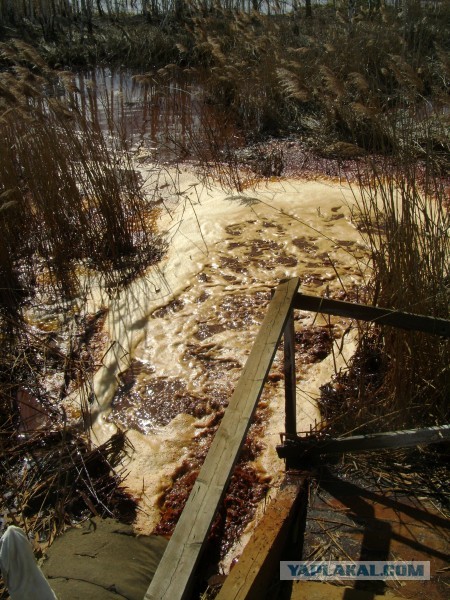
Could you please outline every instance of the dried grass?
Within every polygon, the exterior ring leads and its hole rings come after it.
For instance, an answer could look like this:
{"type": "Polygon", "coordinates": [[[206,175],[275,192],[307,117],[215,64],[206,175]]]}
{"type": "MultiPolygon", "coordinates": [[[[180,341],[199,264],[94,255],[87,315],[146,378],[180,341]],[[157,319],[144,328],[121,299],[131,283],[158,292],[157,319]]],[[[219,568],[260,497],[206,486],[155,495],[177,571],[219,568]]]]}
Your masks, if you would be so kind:
{"type": "Polygon", "coordinates": [[[6,70],[0,73],[0,336],[3,350],[0,362],[0,509],[7,522],[22,526],[36,542],[48,543],[67,526],[92,514],[132,520],[136,509],[135,502],[119,487],[124,473],[118,468],[127,448],[125,436],[119,433],[97,449],[83,431],[92,395],[92,377],[98,365],[90,343],[104,315],[104,311],[73,320],[74,307],[81,308],[91,273],[113,293],[161,257],[165,245],[153,229],[154,221],[151,208],[141,189],[141,182],[133,169],[125,141],[117,138],[111,143],[96,125],[85,116],[70,99],[74,89],[71,75],[52,72],[34,49],[21,42],[0,46],[6,70]],[[66,340],[58,344],[52,335],[30,327],[23,315],[32,302],[45,304],[56,318],[61,312],[65,330],[56,332],[66,340]],[[81,413],[71,419],[67,416],[63,401],[71,391],[79,391],[81,413]],[[61,100],[56,93],[65,85],[67,94],[61,100]]]}
{"type": "Polygon", "coordinates": [[[133,169],[125,141],[116,138],[114,144],[109,143],[96,123],[89,121],[72,101],[60,100],[55,94],[55,87],[74,84],[66,74],[61,77],[49,70],[32,48],[17,43],[2,47],[3,58],[10,63],[10,70],[0,74],[0,87],[4,92],[0,104],[0,196],[3,201],[0,211],[0,257],[1,309],[8,314],[16,314],[23,297],[33,295],[39,268],[46,270],[51,284],[62,297],[68,298],[80,293],[78,267],[99,272],[110,289],[126,282],[162,256],[163,243],[153,231],[151,211],[142,193],[140,180],[133,169]]]}

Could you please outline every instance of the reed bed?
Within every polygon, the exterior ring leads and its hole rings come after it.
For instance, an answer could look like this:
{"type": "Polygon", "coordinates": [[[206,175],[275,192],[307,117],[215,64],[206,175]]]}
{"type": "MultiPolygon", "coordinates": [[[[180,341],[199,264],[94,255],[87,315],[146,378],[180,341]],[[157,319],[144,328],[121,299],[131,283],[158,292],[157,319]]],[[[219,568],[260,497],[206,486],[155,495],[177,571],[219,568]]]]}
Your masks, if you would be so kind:
{"type": "MultiPolygon", "coordinates": [[[[238,148],[242,141],[260,142],[270,137],[295,136],[318,154],[343,161],[347,156],[360,156],[358,182],[359,210],[354,216],[369,249],[373,268],[366,301],[384,307],[449,318],[449,263],[448,168],[449,164],[448,109],[449,60],[446,24],[450,10],[449,0],[428,7],[411,2],[403,13],[384,5],[370,11],[361,4],[355,12],[327,7],[317,8],[310,19],[302,19],[299,10],[287,15],[229,11],[228,7],[185,6],[183,12],[154,24],[117,20],[98,30],[86,18],[43,32],[47,54],[54,64],[91,64],[100,59],[143,66],[148,78],[156,67],[166,65],[165,72],[186,71],[204,82],[206,102],[227,114],[227,127],[238,125],[243,138],[225,145],[212,122],[205,121],[199,152],[207,172],[213,165],[225,185],[241,186],[238,148]]],[[[3,341],[8,341],[7,358],[2,365],[0,425],[2,453],[5,458],[3,489],[13,489],[1,501],[17,522],[31,525],[47,539],[75,515],[109,511],[112,491],[107,482],[123,449],[123,439],[116,438],[104,449],[97,489],[92,483],[98,453],[82,435],[68,426],[60,400],[69,388],[63,389],[61,397],[49,397],[38,385],[43,372],[36,355],[48,356],[48,346],[23,341],[22,306],[40,289],[49,289],[57,302],[68,302],[80,293],[80,272],[97,272],[113,292],[160,257],[165,246],[151,228],[152,214],[143,197],[123,138],[107,141],[95,123],[77,110],[73,74],[52,71],[34,50],[18,41],[1,47],[4,71],[0,73],[0,308],[3,341]],[[20,412],[17,394],[27,388],[50,416],[51,426],[34,434],[19,432],[20,412]],[[39,478],[53,491],[44,497],[39,478]],[[57,94],[62,85],[68,101],[57,94]],[[63,505],[74,507],[63,513],[63,505]]],[[[360,331],[360,346],[348,369],[323,389],[323,414],[332,433],[366,432],[449,422],[450,354],[448,342],[425,335],[404,333],[374,326],[360,331]]],[[[282,174],[283,154],[266,152],[257,157],[261,177],[282,174]]],[[[76,352],[62,370],[79,374],[85,402],[89,402],[88,367],[76,352]]]]}
{"type": "MultiPolygon", "coordinates": [[[[360,184],[361,195],[360,206],[363,223],[363,233],[370,248],[372,263],[373,302],[380,306],[442,318],[450,319],[450,219],[445,181],[433,175],[430,165],[417,164],[405,157],[388,176],[374,168],[373,179],[360,184]]],[[[378,332],[370,345],[382,352],[385,374],[377,395],[382,401],[380,406],[372,412],[371,405],[367,409],[365,419],[375,418],[377,411],[384,416],[385,423],[393,426],[428,425],[447,423],[450,416],[448,402],[450,391],[450,342],[437,337],[423,334],[401,332],[388,328],[378,332]]]]}
{"type": "Polygon", "coordinates": [[[350,143],[370,152],[391,153],[395,148],[398,130],[391,128],[390,112],[401,103],[410,107],[423,104],[425,98],[433,98],[435,106],[446,102],[448,76],[447,31],[443,23],[450,9],[449,2],[442,2],[435,11],[424,9],[403,16],[391,7],[383,7],[369,14],[363,7],[352,17],[347,11],[325,8],[316,12],[314,20],[303,20],[295,13],[285,16],[240,13],[231,15],[225,11],[205,16],[196,16],[186,25],[192,39],[189,46],[178,45],[182,61],[194,69],[203,64],[209,71],[208,89],[211,102],[218,103],[232,112],[249,136],[297,134],[308,141],[319,152],[331,150],[336,141],[350,143]]]}
{"type": "Polygon", "coordinates": [[[112,295],[161,257],[164,251],[164,242],[154,230],[154,216],[151,202],[143,193],[141,180],[133,168],[126,140],[119,137],[106,138],[90,114],[79,111],[75,99],[76,91],[72,73],[54,73],[33,48],[20,41],[0,46],[1,60],[4,70],[0,74],[0,335],[3,349],[0,361],[0,509],[7,522],[22,526],[32,538],[45,545],[67,526],[92,514],[107,515],[132,520],[136,509],[134,502],[120,486],[124,475],[118,466],[127,449],[125,435],[117,435],[100,447],[95,447],[85,432],[90,406],[95,400],[92,391],[92,378],[104,351],[101,328],[106,312],[102,309],[95,315],[87,314],[83,303],[92,281],[100,282],[112,295]],[[33,309],[45,310],[59,324],[57,329],[33,324],[33,309]],[[74,391],[79,397],[79,408],[68,415],[64,401],[74,391]]]}
{"type": "Polygon", "coordinates": [[[46,278],[61,297],[70,298],[80,292],[79,268],[99,272],[110,289],[125,282],[159,259],[163,251],[162,241],[154,232],[150,205],[143,195],[139,175],[133,168],[125,139],[116,138],[112,143],[106,138],[97,123],[79,111],[71,94],[75,89],[72,74],[52,72],[30,47],[16,41],[14,46],[1,46],[2,57],[11,67],[0,74],[1,121],[0,126],[0,195],[2,202],[0,217],[1,245],[0,268],[2,311],[16,311],[23,298],[32,294],[37,280],[46,278]],[[69,93],[61,98],[61,86],[69,93]]]}

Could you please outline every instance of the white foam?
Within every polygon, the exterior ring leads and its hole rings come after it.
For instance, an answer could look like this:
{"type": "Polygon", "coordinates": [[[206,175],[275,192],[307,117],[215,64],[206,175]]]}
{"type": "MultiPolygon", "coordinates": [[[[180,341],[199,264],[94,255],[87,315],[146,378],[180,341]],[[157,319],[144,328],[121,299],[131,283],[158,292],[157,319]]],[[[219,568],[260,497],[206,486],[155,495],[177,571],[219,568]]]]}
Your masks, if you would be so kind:
{"type": "MultiPolygon", "coordinates": [[[[134,282],[109,304],[109,312],[105,326],[113,346],[94,378],[94,388],[98,403],[93,431],[99,443],[107,439],[116,428],[106,420],[118,382],[118,375],[128,368],[132,355],[152,366],[153,376],[183,378],[194,393],[205,383],[205,377],[195,359],[186,362],[186,347],[193,341],[200,343],[195,337],[201,324],[225,322],[219,313],[225,297],[238,298],[244,293],[267,292],[282,278],[315,274],[323,278],[322,286],[305,289],[314,292],[341,285],[332,266],[320,267],[307,250],[303,250],[293,241],[304,239],[314,248],[314,254],[327,252],[338,270],[343,283],[350,285],[353,280],[360,280],[364,272],[366,260],[363,256],[363,244],[352,222],[351,211],[354,201],[351,190],[347,187],[327,182],[291,180],[270,182],[243,193],[229,194],[220,189],[202,187],[191,171],[181,170],[170,175],[169,180],[175,181],[181,193],[171,184],[164,188],[165,198],[158,225],[170,240],[168,253],[158,266],[150,268],[145,276],[134,282]],[[181,309],[160,318],[148,318],[159,308],[166,307],[174,299],[181,299],[181,309]],[[297,264],[283,264],[276,261],[279,253],[296,257],[297,264]],[[340,241],[360,243],[359,252],[349,252],[340,241]],[[259,255],[258,239],[265,241],[269,250],[259,255]],[[241,271],[226,266],[227,258],[235,260],[241,271]],[[205,301],[199,301],[202,292],[210,295],[205,301]],[[252,242],[255,256],[248,258],[252,242]],[[202,272],[208,281],[198,281],[202,272]]],[[[158,520],[157,497],[172,472],[193,445],[196,419],[186,415],[179,415],[167,425],[155,428],[146,435],[131,430],[128,435],[136,449],[127,466],[128,472],[126,483],[133,493],[142,497],[144,512],[140,514],[137,527],[148,533],[158,520]]],[[[205,340],[214,346],[211,350],[214,359],[234,360],[243,365],[259,325],[258,319],[249,318],[244,326],[220,331],[205,340]]],[[[301,381],[298,408],[299,428],[307,429],[320,417],[311,397],[317,396],[319,385],[330,378],[334,367],[332,359],[328,358],[318,365],[312,365],[308,376],[301,381]]],[[[284,466],[275,455],[275,445],[283,428],[282,382],[271,400],[271,413],[264,439],[266,448],[257,465],[275,479],[284,466]]],[[[228,376],[233,383],[240,373],[233,368],[228,376]]],[[[108,298],[99,294],[95,303],[104,305],[108,298]]]]}

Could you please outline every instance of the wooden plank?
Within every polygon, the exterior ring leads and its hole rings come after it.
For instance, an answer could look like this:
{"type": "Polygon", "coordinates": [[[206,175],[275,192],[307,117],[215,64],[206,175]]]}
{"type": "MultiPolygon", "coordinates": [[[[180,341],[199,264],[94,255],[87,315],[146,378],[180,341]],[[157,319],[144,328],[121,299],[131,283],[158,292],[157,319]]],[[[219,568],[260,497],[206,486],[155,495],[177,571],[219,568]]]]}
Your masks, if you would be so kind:
{"type": "Polygon", "coordinates": [[[308,485],[308,480],[302,475],[288,473],[275,499],[269,504],[268,508],[260,522],[257,526],[237,563],[231,571],[215,600],[259,600],[266,597],[267,589],[272,580],[275,573],[279,573],[280,561],[295,519],[298,517],[299,508],[306,510],[308,485]]]}
{"type": "Polygon", "coordinates": [[[298,309],[351,318],[357,320],[371,321],[381,325],[387,325],[407,330],[412,330],[419,331],[444,337],[450,337],[450,320],[418,315],[381,308],[359,304],[306,295],[298,293],[294,302],[294,307],[298,309]]]}
{"type": "Polygon", "coordinates": [[[295,331],[294,326],[293,311],[291,311],[284,330],[284,366],[285,388],[285,430],[286,436],[296,436],[297,432],[296,425],[296,382],[295,359],[295,331]]]}
{"type": "Polygon", "coordinates": [[[310,440],[306,438],[301,438],[296,442],[277,447],[279,458],[307,460],[321,455],[340,454],[347,452],[362,452],[371,450],[382,449],[410,447],[423,444],[439,443],[450,439],[450,425],[446,425],[410,430],[405,430],[340,438],[334,438],[327,440],[310,440]]]}
{"type": "Polygon", "coordinates": [[[248,430],[289,314],[299,283],[298,277],[281,283],[276,290],[240,378],[189,498],[153,579],[143,600],[183,600],[187,598],[190,591],[195,569],[205,544],[208,533],[219,504],[223,496],[234,466],[248,430]]]}

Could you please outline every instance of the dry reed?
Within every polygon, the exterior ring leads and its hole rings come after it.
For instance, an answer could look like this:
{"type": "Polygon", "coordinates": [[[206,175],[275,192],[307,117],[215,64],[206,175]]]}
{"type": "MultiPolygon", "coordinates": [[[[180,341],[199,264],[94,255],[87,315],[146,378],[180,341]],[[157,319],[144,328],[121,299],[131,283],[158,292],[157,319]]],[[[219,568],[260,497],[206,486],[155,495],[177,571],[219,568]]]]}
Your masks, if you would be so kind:
{"type": "Polygon", "coordinates": [[[83,417],[92,401],[92,377],[100,359],[92,351],[90,344],[104,317],[104,310],[95,315],[78,315],[91,274],[102,281],[111,294],[161,257],[165,245],[155,232],[151,205],[143,194],[139,177],[133,169],[125,140],[106,138],[98,126],[78,109],[74,100],[76,89],[71,75],[52,71],[32,47],[18,41],[0,47],[2,63],[8,67],[0,73],[0,333],[3,351],[0,361],[0,488],[0,510],[9,523],[21,525],[41,542],[47,542],[74,520],[95,514],[133,518],[135,503],[120,488],[122,473],[116,469],[126,449],[125,437],[119,434],[97,449],[83,431],[83,417]],[[60,321],[59,331],[47,332],[30,326],[24,315],[32,302],[46,305],[51,316],[60,321]],[[80,398],[79,414],[68,419],[63,400],[76,389],[80,398]],[[62,87],[67,93],[58,97],[62,87]]]}
{"type": "Polygon", "coordinates": [[[132,167],[125,141],[118,139],[113,144],[108,142],[98,125],[80,112],[73,101],[57,98],[56,93],[63,85],[72,90],[73,83],[68,75],[59,75],[50,71],[32,49],[16,42],[15,47],[2,46],[3,59],[9,61],[10,69],[0,75],[0,136],[0,195],[2,199],[0,222],[2,244],[0,260],[4,310],[16,310],[23,297],[32,294],[40,271],[45,270],[52,285],[65,298],[80,292],[78,272],[81,264],[84,269],[98,271],[110,288],[125,282],[161,257],[162,243],[152,229],[151,211],[142,193],[140,179],[132,167]],[[29,68],[32,59],[35,67],[29,68]]]}

